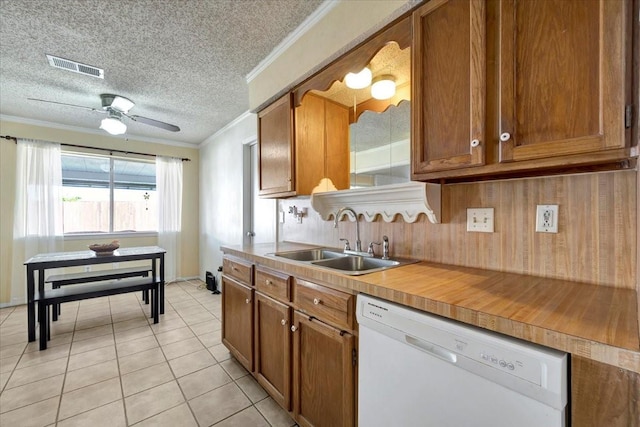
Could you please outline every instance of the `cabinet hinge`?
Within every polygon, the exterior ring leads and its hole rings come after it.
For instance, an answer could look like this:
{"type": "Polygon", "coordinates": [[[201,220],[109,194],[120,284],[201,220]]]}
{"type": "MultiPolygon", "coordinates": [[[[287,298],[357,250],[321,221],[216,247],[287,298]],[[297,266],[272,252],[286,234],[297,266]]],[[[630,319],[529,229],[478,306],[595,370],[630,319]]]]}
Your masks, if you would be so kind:
{"type": "Polygon", "coordinates": [[[633,119],[633,106],[628,104],[625,108],[625,128],[631,128],[633,119]]]}
{"type": "Polygon", "coordinates": [[[352,350],[352,365],[355,366],[357,365],[357,353],[355,348],[353,349],[352,350]]]}

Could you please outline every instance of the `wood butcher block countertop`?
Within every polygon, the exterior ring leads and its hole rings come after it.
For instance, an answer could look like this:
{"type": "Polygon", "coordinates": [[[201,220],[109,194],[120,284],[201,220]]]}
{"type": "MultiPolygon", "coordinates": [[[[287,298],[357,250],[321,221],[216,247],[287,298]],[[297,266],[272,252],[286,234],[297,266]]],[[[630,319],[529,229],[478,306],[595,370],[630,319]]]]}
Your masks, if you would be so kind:
{"type": "Polygon", "coordinates": [[[640,337],[638,321],[637,295],[636,291],[560,280],[426,262],[417,263],[359,276],[350,276],[314,266],[268,255],[275,252],[303,249],[317,246],[283,242],[241,246],[222,246],[222,252],[248,259],[259,265],[285,271],[294,276],[310,280],[339,289],[367,294],[497,332],[640,373],[640,337]]]}

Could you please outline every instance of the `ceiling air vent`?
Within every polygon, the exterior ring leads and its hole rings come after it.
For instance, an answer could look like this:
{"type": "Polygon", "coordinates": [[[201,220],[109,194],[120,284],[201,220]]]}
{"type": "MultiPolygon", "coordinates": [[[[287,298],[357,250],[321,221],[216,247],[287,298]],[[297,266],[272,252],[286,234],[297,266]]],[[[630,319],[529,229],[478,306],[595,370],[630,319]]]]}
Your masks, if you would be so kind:
{"type": "Polygon", "coordinates": [[[47,58],[50,65],[53,67],[70,71],[103,79],[104,77],[104,70],[99,68],[84,64],[74,61],[54,56],[47,54],[47,58]]]}

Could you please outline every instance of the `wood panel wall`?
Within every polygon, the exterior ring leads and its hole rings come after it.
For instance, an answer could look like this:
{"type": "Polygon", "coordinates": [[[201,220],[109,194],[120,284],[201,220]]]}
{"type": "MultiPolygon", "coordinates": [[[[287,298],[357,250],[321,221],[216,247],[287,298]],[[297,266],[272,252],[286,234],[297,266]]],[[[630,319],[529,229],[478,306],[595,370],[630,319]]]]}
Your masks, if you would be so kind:
{"type": "MultiPolygon", "coordinates": [[[[638,177],[636,171],[611,172],[445,185],[442,194],[442,224],[432,224],[423,216],[414,224],[407,224],[400,218],[391,223],[380,221],[359,224],[363,249],[371,241],[379,241],[384,233],[390,237],[392,256],[405,256],[435,262],[564,279],[637,290],[638,247],[638,177]],[[467,233],[466,228],[466,208],[493,207],[495,211],[495,233],[467,233]],[[535,233],[536,204],[559,204],[559,232],[555,234],[535,233]]],[[[279,240],[310,243],[339,247],[339,237],[347,237],[352,243],[355,238],[355,223],[346,220],[341,221],[337,230],[333,228],[333,221],[323,221],[309,205],[309,199],[288,199],[279,201],[280,209],[288,213],[288,206],[309,207],[309,214],[299,225],[292,216],[285,214],[285,224],[279,224],[279,240]]]]}

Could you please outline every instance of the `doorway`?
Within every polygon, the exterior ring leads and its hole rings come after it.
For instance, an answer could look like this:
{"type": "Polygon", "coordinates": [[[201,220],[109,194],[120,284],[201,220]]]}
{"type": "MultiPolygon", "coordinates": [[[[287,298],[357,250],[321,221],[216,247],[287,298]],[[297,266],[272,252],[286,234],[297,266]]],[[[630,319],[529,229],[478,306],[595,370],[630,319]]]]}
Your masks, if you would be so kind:
{"type": "Polygon", "coordinates": [[[243,221],[244,236],[243,240],[245,244],[251,244],[277,242],[277,199],[266,199],[258,197],[259,191],[259,175],[258,146],[256,138],[252,138],[244,144],[244,197],[245,213],[243,221]]]}

